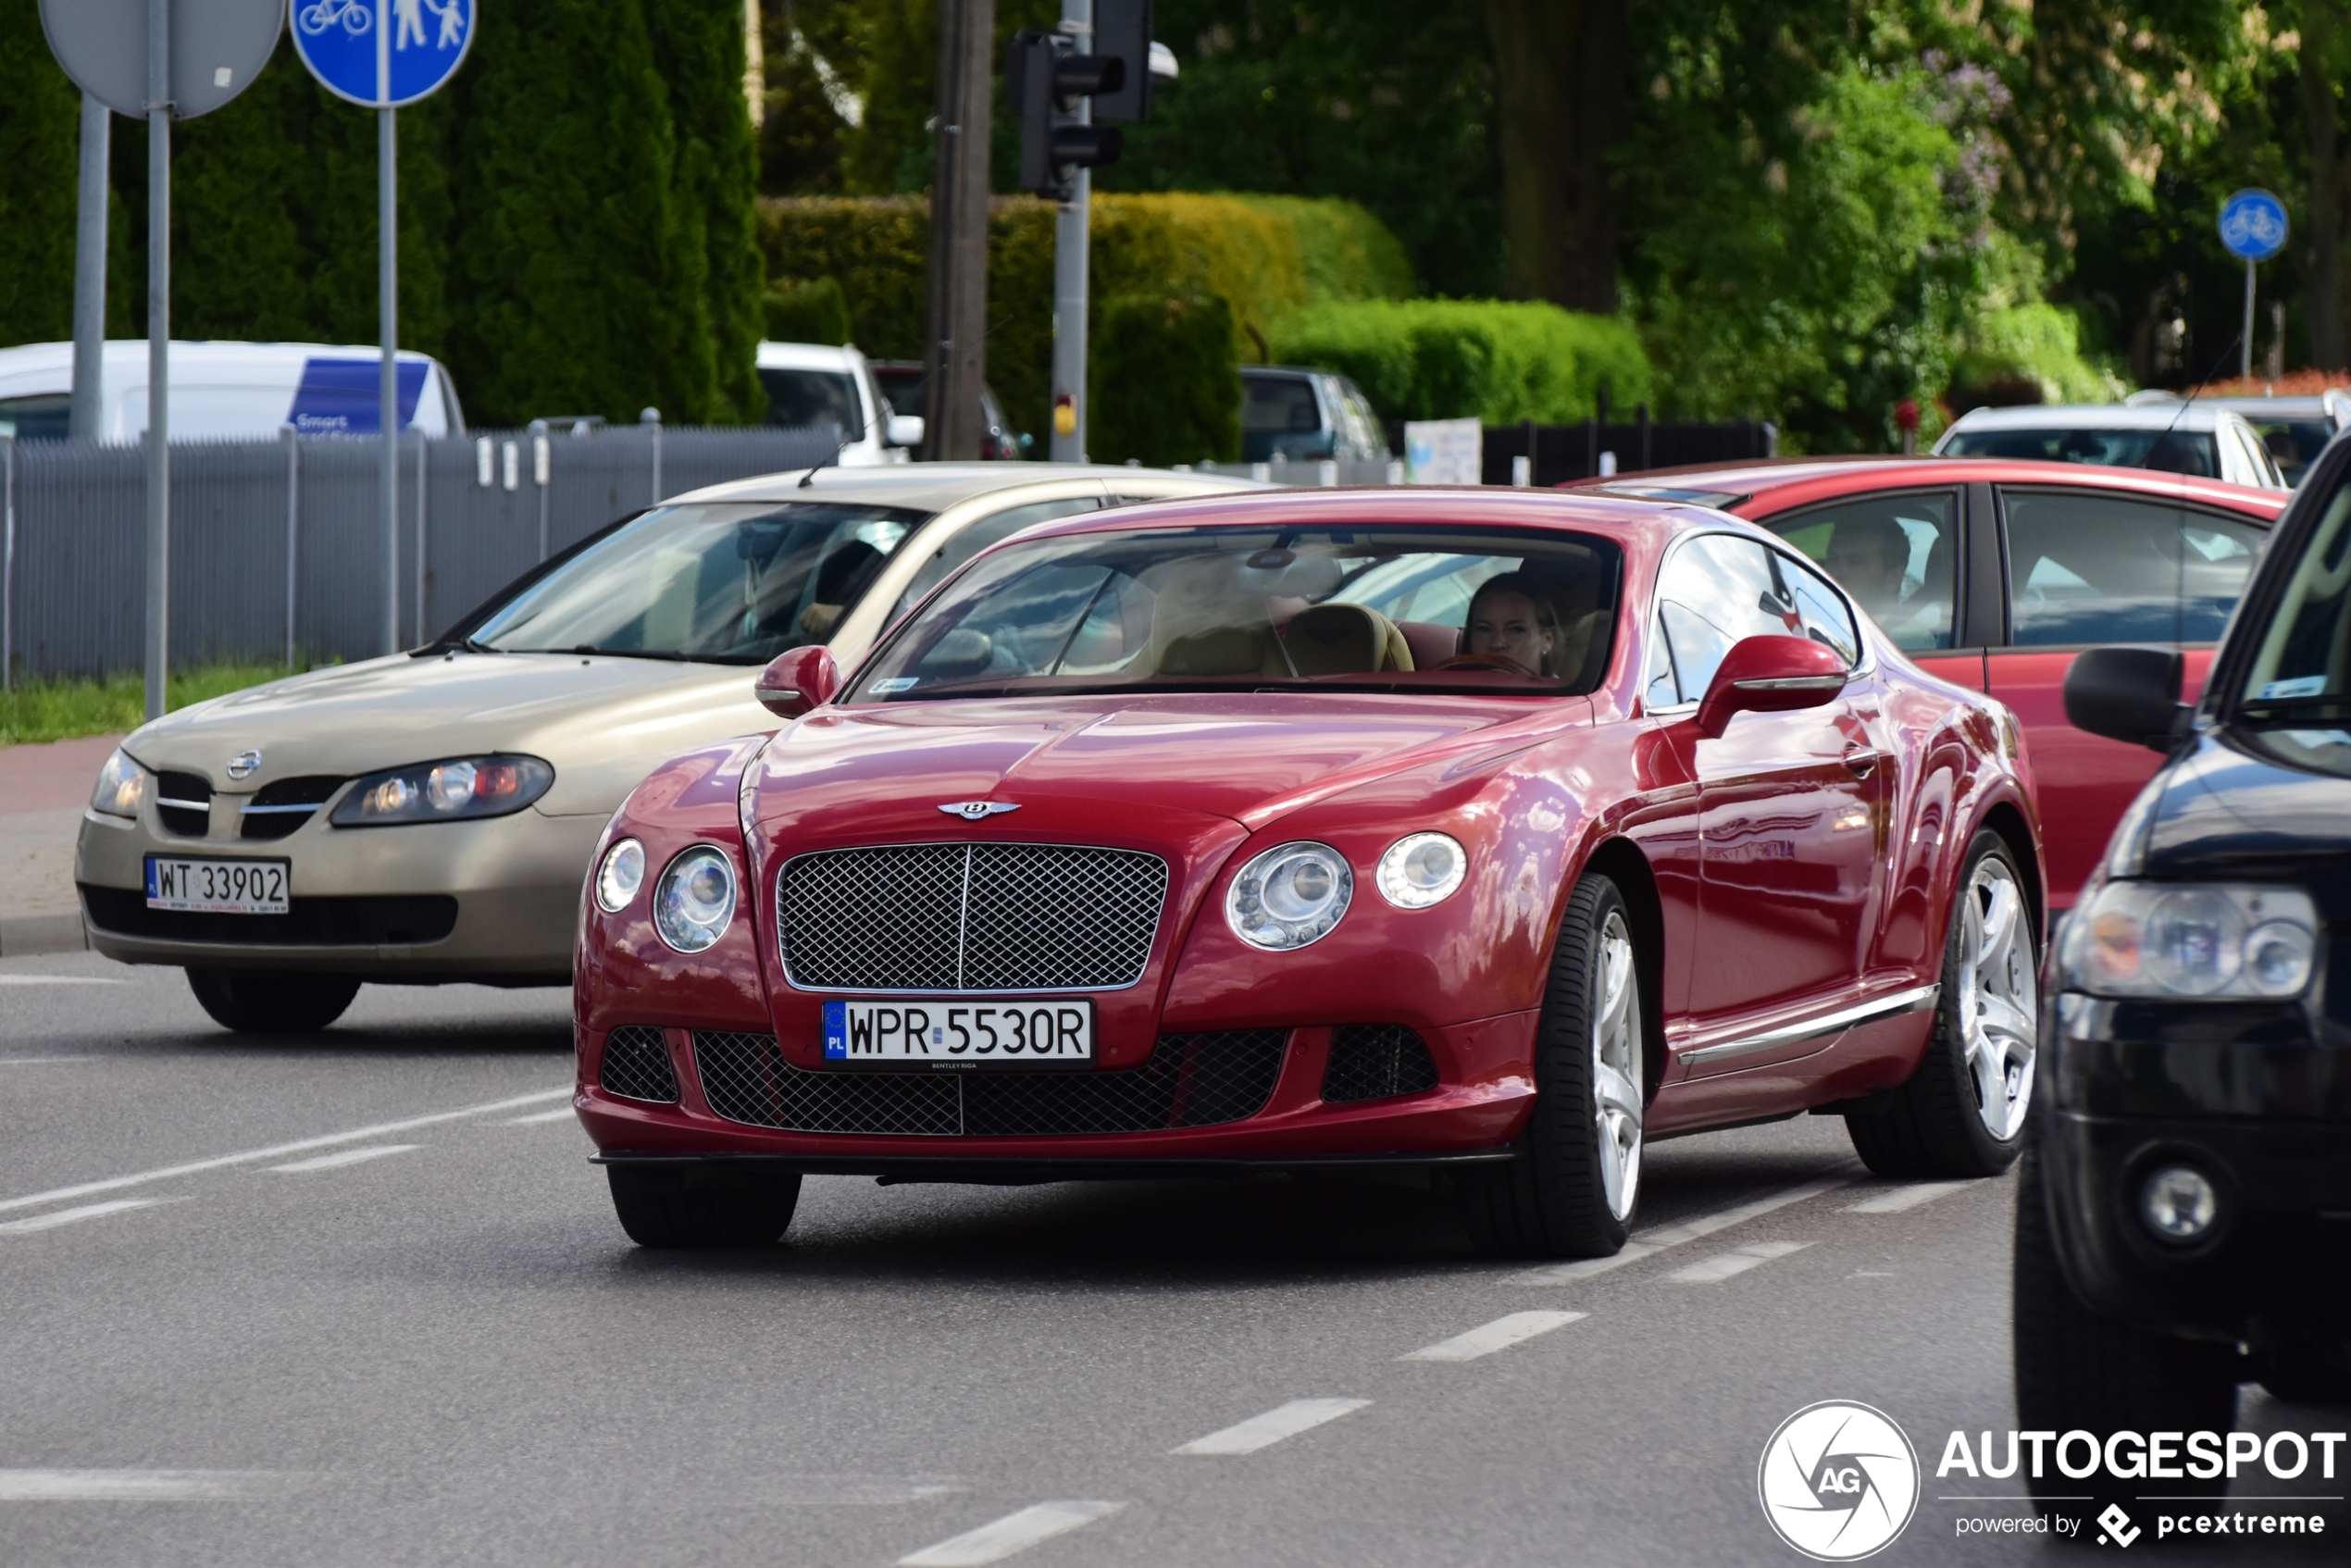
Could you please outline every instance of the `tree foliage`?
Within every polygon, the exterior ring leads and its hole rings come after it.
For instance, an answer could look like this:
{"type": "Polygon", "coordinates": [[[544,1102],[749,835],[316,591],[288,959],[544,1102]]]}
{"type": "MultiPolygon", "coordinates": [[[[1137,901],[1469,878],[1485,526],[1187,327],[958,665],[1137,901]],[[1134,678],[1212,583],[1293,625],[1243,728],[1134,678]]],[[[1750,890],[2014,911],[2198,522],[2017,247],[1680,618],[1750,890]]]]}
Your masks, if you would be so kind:
{"type": "Polygon", "coordinates": [[[70,335],[74,268],[74,218],[77,199],[80,94],[51,58],[34,0],[0,1],[0,343],[58,340],[70,335]]]}

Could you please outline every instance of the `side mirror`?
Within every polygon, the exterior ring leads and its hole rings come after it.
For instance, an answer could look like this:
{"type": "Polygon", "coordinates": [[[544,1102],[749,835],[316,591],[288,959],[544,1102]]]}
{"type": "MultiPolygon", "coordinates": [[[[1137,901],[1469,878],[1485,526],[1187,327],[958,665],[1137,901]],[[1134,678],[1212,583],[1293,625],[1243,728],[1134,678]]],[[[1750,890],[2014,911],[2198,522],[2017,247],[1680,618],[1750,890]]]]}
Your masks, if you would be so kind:
{"type": "Polygon", "coordinates": [[[2070,666],[2063,686],[2064,708],[2070,724],[2090,733],[2169,753],[2177,740],[2187,709],[2182,703],[2184,658],[2177,649],[2146,646],[2108,646],[2084,651],[2070,666]]]}
{"type": "Polygon", "coordinates": [[[926,422],[923,417],[892,414],[887,421],[885,436],[888,444],[904,448],[916,448],[922,444],[926,432],[926,422]]]}
{"type": "Polygon", "coordinates": [[[1850,673],[1842,655],[1823,644],[1789,636],[1761,635],[1740,640],[1723,659],[1697,712],[1697,724],[1704,738],[1720,738],[1735,714],[1744,711],[1779,712],[1820,706],[1833,700],[1847,682],[1850,673]]]}
{"type": "Polygon", "coordinates": [[[785,719],[794,718],[829,701],[841,686],[838,665],[830,650],[819,644],[791,649],[774,659],[758,677],[754,689],[755,699],[772,713],[785,719]]]}

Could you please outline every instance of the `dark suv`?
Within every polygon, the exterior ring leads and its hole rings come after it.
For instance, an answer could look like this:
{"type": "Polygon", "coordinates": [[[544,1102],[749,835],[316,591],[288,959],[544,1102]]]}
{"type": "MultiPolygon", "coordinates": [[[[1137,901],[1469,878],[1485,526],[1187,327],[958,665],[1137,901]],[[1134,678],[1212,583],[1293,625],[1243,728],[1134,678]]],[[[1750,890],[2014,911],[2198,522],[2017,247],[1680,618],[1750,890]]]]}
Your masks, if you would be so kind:
{"type": "MultiPolygon", "coordinates": [[[[2351,1400],[2351,442],[2337,440],[2319,460],[2270,540],[2193,710],[2180,704],[2183,654],[2174,648],[2104,647],[2081,655],[2063,689],[2069,718],[2083,729],[2162,750],[2170,759],[2130,806],[2065,924],[2046,989],[2038,1129],[2021,1165],[2013,1288],[2016,1400],[2022,1428],[2065,1433],[2229,1431],[2242,1381],[2292,1402],[2351,1400]]],[[[2072,1495],[2115,1486],[2051,1474],[2034,1485],[2072,1495]]],[[[2226,1487],[2191,1473],[2157,1488],[2184,1494],[2226,1487]]]]}

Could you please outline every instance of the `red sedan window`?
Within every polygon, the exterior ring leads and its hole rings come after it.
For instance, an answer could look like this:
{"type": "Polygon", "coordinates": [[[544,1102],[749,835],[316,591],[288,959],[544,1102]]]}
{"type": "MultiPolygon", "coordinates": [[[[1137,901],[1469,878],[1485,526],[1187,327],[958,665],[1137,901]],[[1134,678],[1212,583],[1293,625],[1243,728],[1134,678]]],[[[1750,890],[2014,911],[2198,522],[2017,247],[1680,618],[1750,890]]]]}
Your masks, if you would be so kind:
{"type": "Polygon", "coordinates": [[[2072,491],[2006,489],[2001,495],[2007,518],[2011,591],[2011,641],[2019,645],[2062,646],[2129,641],[2208,642],[2217,641],[2254,567],[2266,530],[2245,519],[2164,503],[2072,491]]]}
{"type": "Polygon", "coordinates": [[[1957,491],[1947,490],[1897,494],[1872,494],[1769,518],[1761,525],[1821,565],[1903,651],[1919,653],[1952,647],[1958,502],[1957,491]]]}

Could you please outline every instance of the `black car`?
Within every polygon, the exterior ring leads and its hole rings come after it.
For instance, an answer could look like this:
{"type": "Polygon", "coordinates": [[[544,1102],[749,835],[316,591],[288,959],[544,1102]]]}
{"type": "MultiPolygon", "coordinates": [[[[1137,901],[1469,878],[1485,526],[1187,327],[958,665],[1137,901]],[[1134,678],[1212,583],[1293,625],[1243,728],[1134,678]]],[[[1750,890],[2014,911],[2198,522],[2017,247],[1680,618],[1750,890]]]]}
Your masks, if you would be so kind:
{"type": "MultiPolygon", "coordinates": [[[[2025,1431],[2228,1433],[2241,1382],[2256,1381],[2286,1402],[2351,1400],[2351,440],[2325,452],[2274,533],[2193,711],[2179,704],[2183,654],[2172,649],[2110,647],[2085,652],[2068,674],[2064,703],[2076,727],[2164,751],[2170,758],[2130,808],[2067,921],[2045,986],[2041,1095],[2021,1174],[2015,1246],[2014,1345],[2017,1411],[2025,1431]]],[[[2219,1493],[2227,1482],[2194,1473],[2158,1483],[2070,1479],[2050,1468],[2035,1494],[2219,1493]]]]}
{"type": "MultiPolygon", "coordinates": [[[[921,417],[925,412],[926,367],[920,361],[874,360],[869,362],[875,380],[896,414],[921,417]]],[[[1017,460],[1027,456],[1035,442],[1029,433],[1012,430],[993,389],[982,383],[981,396],[984,430],[979,456],[984,460],[1017,460]]]]}

